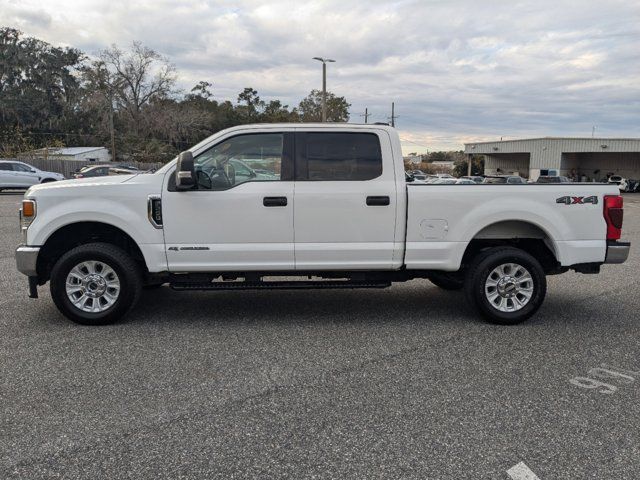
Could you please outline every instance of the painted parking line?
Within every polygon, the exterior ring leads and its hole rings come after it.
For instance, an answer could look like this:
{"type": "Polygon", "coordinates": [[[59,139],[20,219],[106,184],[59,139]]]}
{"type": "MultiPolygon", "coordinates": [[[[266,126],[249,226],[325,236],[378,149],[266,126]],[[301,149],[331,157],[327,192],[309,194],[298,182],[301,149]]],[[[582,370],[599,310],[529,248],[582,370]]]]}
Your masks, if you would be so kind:
{"type": "Polygon", "coordinates": [[[508,470],[507,473],[513,480],[540,480],[538,476],[534,472],[530,470],[524,462],[520,462],[508,470]]]}

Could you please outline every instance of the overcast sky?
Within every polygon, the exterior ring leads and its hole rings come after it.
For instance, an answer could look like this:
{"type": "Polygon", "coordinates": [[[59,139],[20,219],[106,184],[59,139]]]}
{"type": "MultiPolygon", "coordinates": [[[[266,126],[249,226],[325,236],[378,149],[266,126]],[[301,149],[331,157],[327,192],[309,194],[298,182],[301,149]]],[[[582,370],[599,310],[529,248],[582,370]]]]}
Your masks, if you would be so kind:
{"type": "Polygon", "coordinates": [[[0,26],[11,26],[56,45],[69,45],[91,54],[113,43],[123,46],[136,39],[167,56],[177,66],[180,86],[186,90],[202,79],[212,82],[215,99],[235,101],[238,92],[248,85],[256,89],[263,99],[279,98],[293,107],[313,88],[321,88],[321,65],[310,57],[321,56],[337,59],[328,69],[328,90],[346,97],[351,105],[351,121],[360,123],[366,106],[373,115],[370,121],[387,121],[392,100],[396,103],[397,122],[405,152],[462,148],[463,142],[541,136],[591,136],[594,124],[597,136],[640,137],[640,0],[568,1],[564,0],[508,1],[471,0],[431,1],[387,1],[313,0],[260,2],[248,0],[221,1],[117,0],[0,0],[0,26]]]}

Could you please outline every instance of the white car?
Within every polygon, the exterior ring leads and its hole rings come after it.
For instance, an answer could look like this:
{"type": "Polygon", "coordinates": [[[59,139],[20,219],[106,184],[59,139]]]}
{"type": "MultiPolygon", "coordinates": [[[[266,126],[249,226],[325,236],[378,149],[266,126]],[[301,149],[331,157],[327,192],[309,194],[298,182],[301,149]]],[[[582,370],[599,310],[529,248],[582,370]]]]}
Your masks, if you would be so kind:
{"type": "Polygon", "coordinates": [[[3,161],[0,161],[0,191],[4,189],[27,189],[32,186],[37,184],[63,180],[66,178],[60,173],[43,171],[25,163],[17,161],[3,161]]]}
{"type": "Polygon", "coordinates": [[[628,189],[628,180],[618,175],[614,175],[610,177],[609,176],[608,183],[612,184],[616,184],[621,192],[626,192],[628,189]]]}
{"type": "MultiPolygon", "coordinates": [[[[483,317],[500,325],[522,322],[540,309],[546,293],[546,276],[573,270],[583,273],[598,273],[601,265],[625,262],[631,245],[620,241],[623,216],[623,200],[615,184],[457,185],[455,179],[441,177],[439,185],[406,181],[399,134],[392,126],[319,123],[244,125],[217,132],[155,172],[143,175],[119,175],[79,179],[30,187],[22,201],[21,224],[23,243],[16,251],[17,269],[28,277],[30,297],[38,297],[38,287],[49,282],[52,299],[61,312],[75,322],[96,325],[115,322],[130,310],[146,286],[168,284],[175,290],[383,288],[394,283],[425,278],[443,289],[465,289],[467,302],[483,317]],[[241,175],[242,163],[258,154],[270,175],[241,175]]],[[[190,295],[184,302],[197,301],[190,295]]]]}

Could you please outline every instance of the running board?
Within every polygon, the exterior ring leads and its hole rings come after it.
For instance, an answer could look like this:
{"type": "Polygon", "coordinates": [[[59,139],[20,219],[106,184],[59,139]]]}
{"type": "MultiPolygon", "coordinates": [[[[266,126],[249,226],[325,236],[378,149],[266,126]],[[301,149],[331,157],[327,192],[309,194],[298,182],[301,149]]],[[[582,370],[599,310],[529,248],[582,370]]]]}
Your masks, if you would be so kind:
{"type": "Polygon", "coordinates": [[[385,288],[390,286],[392,282],[365,282],[343,281],[279,281],[257,282],[234,282],[236,281],[224,282],[219,281],[207,283],[181,282],[170,283],[171,288],[178,291],[201,290],[234,290],[257,289],[342,289],[365,288],[385,288]]]}

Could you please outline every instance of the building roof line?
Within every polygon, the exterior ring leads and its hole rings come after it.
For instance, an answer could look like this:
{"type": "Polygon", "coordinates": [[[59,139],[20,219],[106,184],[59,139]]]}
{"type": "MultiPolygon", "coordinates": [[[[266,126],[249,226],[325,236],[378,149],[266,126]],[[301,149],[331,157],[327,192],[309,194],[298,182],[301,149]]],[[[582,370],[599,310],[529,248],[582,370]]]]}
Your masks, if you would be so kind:
{"type": "Polygon", "coordinates": [[[516,139],[474,142],[463,143],[465,146],[472,145],[494,144],[499,143],[508,143],[528,141],[555,140],[570,140],[593,141],[640,141],[640,137],[632,138],[634,137],[622,137],[618,138],[614,137],[594,137],[596,138],[588,137],[554,137],[548,136],[546,137],[540,137],[516,139]]]}

